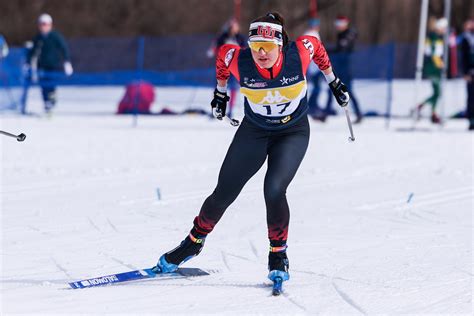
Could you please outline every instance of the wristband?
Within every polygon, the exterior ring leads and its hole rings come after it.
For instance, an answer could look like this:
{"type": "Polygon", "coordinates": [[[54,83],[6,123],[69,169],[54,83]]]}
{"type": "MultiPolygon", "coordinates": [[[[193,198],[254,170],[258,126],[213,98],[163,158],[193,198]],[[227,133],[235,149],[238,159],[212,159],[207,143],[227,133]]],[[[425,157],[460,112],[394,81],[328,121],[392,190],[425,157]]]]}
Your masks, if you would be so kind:
{"type": "Polygon", "coordinates": [[[227,85],[223,86],[221,86],[217,85],[216,87],[217,91],[221,92],[222,93],[226,93],[227,91],[227,85]]]}
{"type": "Polygon", "coordinates": [[[325,74],[323,71],[323,73],[328,84],[329,84],[335,80],[336,78],[335,74],[333,73],[335,72],[332,72],[328,74],[325,74]]]}

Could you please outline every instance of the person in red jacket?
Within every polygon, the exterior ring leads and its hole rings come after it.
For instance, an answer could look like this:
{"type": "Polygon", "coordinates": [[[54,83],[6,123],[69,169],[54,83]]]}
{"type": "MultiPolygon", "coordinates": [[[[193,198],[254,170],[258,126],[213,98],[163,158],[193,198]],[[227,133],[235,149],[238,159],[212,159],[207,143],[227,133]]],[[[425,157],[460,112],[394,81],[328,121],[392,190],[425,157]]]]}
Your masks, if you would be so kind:
{"type": "Polygon", "coordinates": [[[206,236],[211,232],[229,206],[237,197],[245,184],[261,167],[268,159],[268,168],[264,182],[264,193],[267,216],[268,236],[270,244],[269,261],[269,277],[273,282],[277,278],[288,281],[288,259],[286,251],[289,221],[289,208],[286,197],[286,190],[295,175],[307,149],[310,134],[307,113],[307,91],[306,72],[311,61],[315,62],[323,73],[338,103],[342,106],[346,106],[349,100],[349,95],[345,86],[333,72],[326,50],[318,39],[312,36],[301,36],[295,42],[290,42],[284,28],[284,19],[277,13],[270,13],[254,20],[250,25],[248,47],[243,49],[236,45],[224,45],[220,48],[216,62],[217,84],[211,104],[214,116],[221,121],[225,115],[228,99],[227,92],[227,82],[231,74],[239,81],[244,99],[245,116],[233,139],[220,171],[217,185],[213,193],[205,200],[189,234],[179,246],[161,256],[154,270],[161,273],[176,271],[181,264],[199,254],[203,247],[206,236]]]}

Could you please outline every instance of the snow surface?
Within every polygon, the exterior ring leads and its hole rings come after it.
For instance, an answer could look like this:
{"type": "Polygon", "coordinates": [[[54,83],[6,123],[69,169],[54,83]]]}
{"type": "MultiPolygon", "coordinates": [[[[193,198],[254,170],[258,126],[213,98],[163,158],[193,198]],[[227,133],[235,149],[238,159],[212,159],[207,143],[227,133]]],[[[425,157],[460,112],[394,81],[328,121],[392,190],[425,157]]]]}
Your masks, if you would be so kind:
{"type": "Polygon", "coordinates": [[[235,131],[230,125],[200,116],[168,117],[139,117],[138,127],[132,127],[132,118],[109,115],[116,106],[98,107],[96,115],[74,115],[70,101],[85,92],[68,88],[60,93],[60,106],[53,118],[0,116],[0,129],[28,135],[24,143],[2,136],[0,140],[1,156],[1,314],[23,313],[60,314],[78,313],[169,314],[339,314],[472,314],[473,268],[473,177],[474,135],[466,131],[466,121],[449,121],[442,130],[423,120],[413,132],[408,120],[394,120],[387,131],[383,119],[367,119],[361,126],[355,126],[356,142],[348,143],[348,131],[344,117],[331,118],[326,124],[311,122],[312,133],[309,150],[288,192],[291,215],[289,250],[291,280],[285,283],[283,297],[271,297],[267,272],[267,248],[265,212],[262,187],[265,167],[251,180],[208,239],[202,254],[185,265],[211,271],[209,276],[176,280],[153,280],[81,290],[69,290],[66,282],[153,266],[163,252],[175,247],[186,235],[205,197],[213,191],[222,160],[235,131]]]}

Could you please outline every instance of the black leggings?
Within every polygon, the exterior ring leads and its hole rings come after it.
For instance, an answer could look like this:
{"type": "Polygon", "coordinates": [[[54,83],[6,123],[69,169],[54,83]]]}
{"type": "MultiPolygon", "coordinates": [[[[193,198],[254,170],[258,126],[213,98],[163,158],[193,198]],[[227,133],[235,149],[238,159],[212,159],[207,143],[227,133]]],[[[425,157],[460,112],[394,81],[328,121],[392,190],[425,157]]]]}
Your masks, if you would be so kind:
{"type": "Polygon", "coordinates": [[[307,116],[303,116],[295,125],[283,130],[275,131],[267,131],[256,126],[245,118],[236,133],[228,151],[220,171],[217,186],[212,194],[207,198],[194,222],[195,228],[198,232],[205,234],[210,233],[228,207],[237,197],[246,183],[261,167],[268,156],[268,169],[265,176],[264,185],[264,194],[267,212],[268,238],[272,241],[286,241],[288,233],[289,215],[289,209],[286,197],[286,190],[295,175],[307,149],[310,131],[307,116]]]}

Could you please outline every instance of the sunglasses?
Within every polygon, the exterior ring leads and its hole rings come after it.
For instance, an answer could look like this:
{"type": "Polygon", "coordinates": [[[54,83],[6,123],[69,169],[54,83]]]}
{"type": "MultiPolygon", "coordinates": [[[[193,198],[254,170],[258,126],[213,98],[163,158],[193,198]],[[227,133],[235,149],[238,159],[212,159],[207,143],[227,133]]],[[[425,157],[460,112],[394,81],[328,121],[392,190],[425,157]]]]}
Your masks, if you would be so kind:
{"type": "Polygon", "coordinates": [[[256,41],[250,42],[251,41],[248,42],[249,46],[253,51],[258,52],[262,49],[267,53],[274,49],[278,47],[278,44],[274,43],[275,42],[261,41],[256,41]]]}

